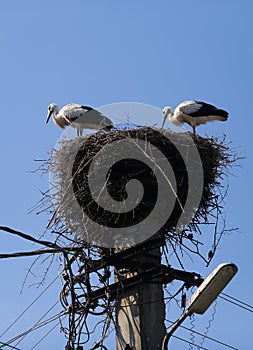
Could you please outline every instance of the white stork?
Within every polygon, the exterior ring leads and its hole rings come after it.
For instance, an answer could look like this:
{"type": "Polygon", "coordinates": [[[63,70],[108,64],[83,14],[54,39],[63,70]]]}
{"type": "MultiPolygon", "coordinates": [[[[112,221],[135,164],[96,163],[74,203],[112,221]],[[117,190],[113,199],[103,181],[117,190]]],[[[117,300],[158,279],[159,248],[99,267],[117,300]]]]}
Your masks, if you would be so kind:
{"type": "Polygon", "coordinates": [[[228,112],[222,109],[220,109],[210,104],[203,102],[191,100],[192,101],[185,101],[181,103],[176,107],[175,111],[170,107],[164,107],[163,112],[163,116],[162,129],[164,125],[167,117],[173,125],[174,124],[179,126],[185,123],[189,124],[193,129],[193,133],[196,134],[196,126],[212,121],[218,120],[224,122],[228,119],[228,112]]]}
{"type": "Polygon", "coordinates": [[[57,104],[51,103],[48,107],[48,114],[46,120],[47,124],[52,114],[55,124],[62,128],[64,128],[69,125],[76,129],[77,129],[77,136],[82,136],[83,129],[108,130],[110,130],[113,126],[112,121],[107,117],[103,115],[97,110],[91,107],[78,104],[71,103],[66,105],[59,110],[57,104]]]}

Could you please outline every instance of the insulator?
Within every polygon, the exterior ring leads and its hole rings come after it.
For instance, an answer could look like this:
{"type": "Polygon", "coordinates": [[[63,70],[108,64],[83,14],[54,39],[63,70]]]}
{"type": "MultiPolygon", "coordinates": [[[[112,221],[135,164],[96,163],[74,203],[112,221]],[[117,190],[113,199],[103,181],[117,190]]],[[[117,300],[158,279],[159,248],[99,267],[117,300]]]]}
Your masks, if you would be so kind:
{"type": "Polygon", "coordinates": [[[186,306],[186,294],[184,293],[182,294],[181,303],[181,308],[183,308],[183,310],[186,306]]]}

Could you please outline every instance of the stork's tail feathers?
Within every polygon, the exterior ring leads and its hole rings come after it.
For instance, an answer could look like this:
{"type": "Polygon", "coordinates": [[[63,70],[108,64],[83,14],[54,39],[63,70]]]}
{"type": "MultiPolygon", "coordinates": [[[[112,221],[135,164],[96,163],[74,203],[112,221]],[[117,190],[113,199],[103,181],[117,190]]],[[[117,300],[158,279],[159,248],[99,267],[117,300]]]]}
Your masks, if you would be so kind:
{"type": "Polygon", "coordinates": [[[227,116],[223,116],[217,115],[219,116],[210,116],[212,117],[216,117],[212,120],[218,120],[223,122],[227,121],[228,117],[228,114],[227,116]]]}
{"type": "Polygon", "coordinates": [[[195,119],[195,126],[196,126],[207,123],[207,122],[220,121],[225,122],[227,120],[228,116],[214,115],[208,115],[210,116],[206,116],[198,117],[196,121],[195,119]]]}
{"type": "Polygon", "coordinates": [[[217,112],[217,117],[219,117],[221,118],[217,120],[223,121],[226,121],[227,120],[229,116],[228,112],[222,109],[218,109],[217,112]]]}
{"type": "Polygon", "coordinates": [[[223,122],[227,121],[227,120],[229,116],[228,112],[224,110],[220,109],[217,109],[213,112],[215,112],[213,115],[203,116],[198,117],[195,122],[196,122],[196,126],[199,125],[204,124],[208,122],[212,122],[217,120],[223,122]]]}

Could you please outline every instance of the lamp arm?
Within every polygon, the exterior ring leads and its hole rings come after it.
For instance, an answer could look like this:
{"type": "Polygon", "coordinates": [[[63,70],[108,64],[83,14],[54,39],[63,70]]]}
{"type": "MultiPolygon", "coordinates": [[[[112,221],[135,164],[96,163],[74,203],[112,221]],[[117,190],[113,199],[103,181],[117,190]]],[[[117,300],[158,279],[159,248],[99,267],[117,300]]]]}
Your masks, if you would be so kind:
{"type": "Polygon", "coordinates": [[[168,350],[168,345],[170,338],[174,332],[182,323],[186,318],[192,314],[190,311],[186,310],[187,311],[183,313],[176,322],[174,322],[164,337],[162,345],[162,350],[168,350]]]}

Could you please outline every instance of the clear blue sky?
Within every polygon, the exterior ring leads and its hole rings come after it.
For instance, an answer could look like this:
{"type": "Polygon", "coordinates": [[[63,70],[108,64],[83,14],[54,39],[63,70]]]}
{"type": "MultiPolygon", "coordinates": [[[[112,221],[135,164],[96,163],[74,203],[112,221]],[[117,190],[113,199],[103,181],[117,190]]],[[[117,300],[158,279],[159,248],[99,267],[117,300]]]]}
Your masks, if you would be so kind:
{"type": "MultiPolygon", "coordinates": [[[[197,259],[188,264],[189,269],[206,276],[221,262],[233,261],[239,266],[239,272],[225,292],[253,305],[251,274],[251,258],[253,241],[250,223],[252,216],[252,138],[253,24],[252,20],[253,4],[251,0],[237,1],[213,0],[131,1],[63,0],[25,1],[1,0],[0,5],[0,53],[1,139],[0,224],[12,227],[39,237],[46,225],[48,218],[44,215],[28,214],[28,209],[40,199],[40,190],[46,190],[48,179],[29,172],[39,166],[33,159],[45,159],[62,132],[52,123],[45,125],[48,104],[54,102],[63,105],[72,101],[96,107],[110,103],[130,101],[149,104],[162,108],[166,105],[174,106],[186,99],[197,99],[215,104],[229,111],[231,117],[227,123],[216,123],[199,128],[200,134],[219,136],[225,133],[232,146],[247,157],[238,168],[232,170],[229,192],[225,206],[228,227],[239,227],[240,232],[228,235],[224,238],[211,265],[207,268],[197,259]]],[[[0,260],[1,281],[0,300],[1,313],[0,322],[0,333],[16,318],[42,289],[24,287],[23,295],[19,295],[21,285],[32,258],[0,260]]],[[[252,314],[219,299],[215,319],[208,334],[241,349],[248,349],[252,343],[252,314]]],[[[31,320],[37,319],[57,300],[59,287],[55,286],[40,304],[29,311],[22,322],[13,327],[0,341],[7,340],[31,326],[31,320]]],[[[19,239],[0,233],[0,253],[36,248],[19,239]]],[[[57,327],[36,349],[48,348],[63,349],[65,340],[57,327]]],[[[204,316],[195,316],[199,321],[194,329],[204,332],[211,314],[204,316]]],[[[39,337],[35,334],[18,346],[22,349],[30,349],[39,337]]],[[[37,268],[37,279],[31,276],[28,285],[39,280],[46,264],[37,268]]],[[[187,349],[188,345],[173,339],[170,348],[187,349]]],[[[208,342],[208,350],[225,348],[208,342]]],[[[178,334],[187,339],[191,336],[183,329],[178,334]]],[[[146,122],[152,125],[160,120],[150,118],[146,122]]],[[[179,311],[170,315],[170,319],[175,320],[179,315],[179,311]]],[[[56,266],[51,273],[51,278],[57,274],[56,266]]]]}

